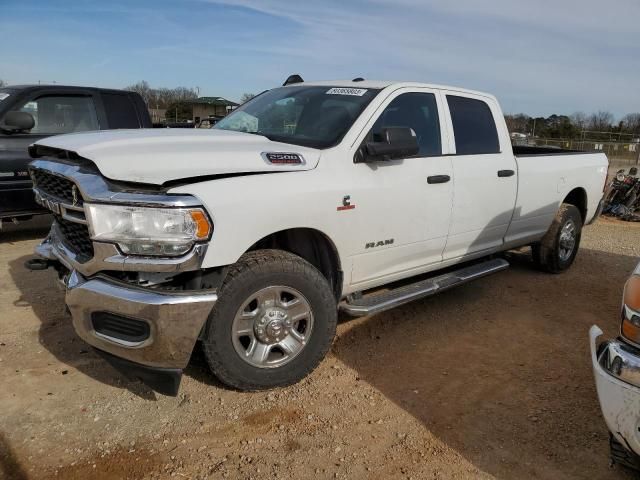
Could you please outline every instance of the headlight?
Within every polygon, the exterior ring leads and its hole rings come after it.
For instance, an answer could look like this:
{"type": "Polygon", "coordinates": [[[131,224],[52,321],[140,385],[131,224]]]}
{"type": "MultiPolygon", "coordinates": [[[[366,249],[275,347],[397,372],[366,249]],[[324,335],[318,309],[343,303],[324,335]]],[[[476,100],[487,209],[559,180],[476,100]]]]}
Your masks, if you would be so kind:
{"type": "Polygon", "coordinates": [[[636,344],[640,344],[640,276],[637,268],[636,274],[632,275],[625,285],[624,293],[621,334],[624,337],[636,344]]]}
{"type": "Polygon", "coordinates": [[[92,239],[99,241],[112,242],[116,243],[125,254],[174,256],[183,254],[189,251],[195,242],[209,239],[212,227],[203,209],[141,207],[98,204],[85,204],[88,215],[89,228],[92,239]]]}

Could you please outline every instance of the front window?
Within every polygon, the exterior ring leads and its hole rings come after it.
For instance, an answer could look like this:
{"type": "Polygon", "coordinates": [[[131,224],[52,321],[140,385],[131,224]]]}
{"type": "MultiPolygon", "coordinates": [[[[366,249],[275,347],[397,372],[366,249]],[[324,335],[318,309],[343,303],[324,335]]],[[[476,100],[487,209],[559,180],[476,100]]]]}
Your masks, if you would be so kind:
{"type": "Polygon", "coordinates": [[[412,129],[417,139],[419,147],[418,157],[438,156],[442,154],[440,125],[435,95],[431,93],[421,93],[414,92],[403,94],[395,98],[385,109],[375,123],[370,132],[366,141],[382,141],[382,129],[392,127],[408,127],[412,129]]]}
{"type": "Polygon", "coordinates": [[[301,86],[276,88],[260,95],[239,107],[232,113],[217,123],[214,128],[262,135],[274,141],[318,148],[326,148],[336,145],[342,138],[365,108],[378,93],[378,89],[333,87],[329,86],[301,86]]]}
{"type": "Polygon", "coordinates": [[[62,96],[53,95],[45,96],[24,103],[19,110],[30,114],[34,117],[35,124],[30,133],[35,134],[57,134],[98,130],[99,125],[92,97],[76,96],[62,96]]]}

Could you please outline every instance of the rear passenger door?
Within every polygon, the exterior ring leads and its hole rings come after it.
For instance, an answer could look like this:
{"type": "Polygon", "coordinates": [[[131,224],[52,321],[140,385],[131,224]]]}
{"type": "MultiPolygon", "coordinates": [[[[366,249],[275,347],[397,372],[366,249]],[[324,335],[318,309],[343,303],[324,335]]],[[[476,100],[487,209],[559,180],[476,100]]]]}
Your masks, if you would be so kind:
{"type": "Polygon", "coordinates": [[[517,191],[517,168],[500,108],[493,98],[457,92],[443,91],[444,103],[448,105],[448,122],[452,132],[450,148],[452,155],[454,187],[452,221],[443,258],[446,260],[497,248],[501,246],[512,217],[517,191]]]}

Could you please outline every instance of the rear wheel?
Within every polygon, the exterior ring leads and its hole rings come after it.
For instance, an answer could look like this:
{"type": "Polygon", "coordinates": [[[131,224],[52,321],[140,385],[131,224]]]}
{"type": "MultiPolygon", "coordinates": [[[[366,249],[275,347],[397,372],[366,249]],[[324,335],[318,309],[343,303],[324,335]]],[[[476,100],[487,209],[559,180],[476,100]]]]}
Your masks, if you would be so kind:
{"type": "Polygon", "coordinates": [[[552,224],[540,243],[532,246],[532,255],[535,263],[542,270],[551,273],[560,273],[568,269],[574,261],[577,254],[581,238],[582,224],[582,217],[578,209],[574,205],[566,204],[562,204],[552,224]]]}
{"type": "Polygon", "coordinates": [[[258,390],[290,385],[305,377],[316,367],[329,350],[335,334],[337,319],[336,301],[328,281],[318,270],[302,258],[286,252],[271,250],[261,250],[247,253],[232,267],[219,291],[219,298],[208,320],[203,344],[207,361],[212,371],[223,383],[241,390],[258,390]]]}

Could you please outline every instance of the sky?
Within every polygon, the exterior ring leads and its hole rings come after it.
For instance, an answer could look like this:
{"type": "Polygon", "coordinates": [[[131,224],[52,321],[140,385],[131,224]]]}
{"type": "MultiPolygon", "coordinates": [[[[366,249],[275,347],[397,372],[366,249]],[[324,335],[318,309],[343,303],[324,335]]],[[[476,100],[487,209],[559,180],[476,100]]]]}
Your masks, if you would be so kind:
{"type": "Polygon", "coordinates": [[[154,87],[196,86],[202,96],[221,96],[237,101],[243,93],[255,93],[280,85],[289,74],[300,73],[306,81],[355,78],[427,82],[487,91],[497,96],[505,112],[544,115],[606,110],[618,117],[640,110],[640,0],[325,0],[70,0],[0,0],[0,78],[11,84],[40,82],[122,88],[145,79],[154,87]]]}

